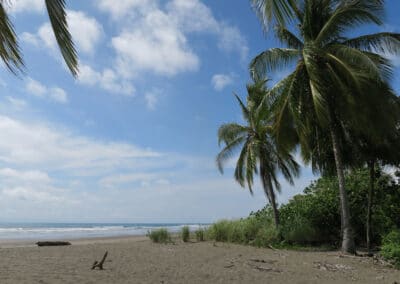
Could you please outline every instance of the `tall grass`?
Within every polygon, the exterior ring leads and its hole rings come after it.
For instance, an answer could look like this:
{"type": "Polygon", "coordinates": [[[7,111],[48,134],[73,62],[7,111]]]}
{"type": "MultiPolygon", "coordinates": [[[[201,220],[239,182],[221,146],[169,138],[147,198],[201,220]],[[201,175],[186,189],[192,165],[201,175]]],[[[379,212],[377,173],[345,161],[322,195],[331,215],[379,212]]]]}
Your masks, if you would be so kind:
{"type": "Polygon", "coordinates": [[[161,228],[156,230],[148,231],[147,235],[153,242],[158,243],[171,243],[172,241],[170,233],[165,228],[161,228]]]}
{"type": "Polygon", "coordinates": [[[185,227],[182,227],[181,235],[183,242],[188,242],[190,238],[190,230],[188,226],[183,226],[185,227]]]}
{"type": "Polygon", "coordinates": [[[279,241],[279,234],[270,220],[262,220],[253,216],[251,216],[245,219],[235,220],[232,221],[224,220],[215,223],[208,228],[207,233],[207,237],[210,239],[221,242],[228,242],[252,245],[262,247],[275,243],[279,241]]]}
{"type": "Polygon", "coordinates": [[[205,241],[205,233],[204,229],[200,228],[199,229],[195,231],[196,239],[199,242],[205,241]]]}

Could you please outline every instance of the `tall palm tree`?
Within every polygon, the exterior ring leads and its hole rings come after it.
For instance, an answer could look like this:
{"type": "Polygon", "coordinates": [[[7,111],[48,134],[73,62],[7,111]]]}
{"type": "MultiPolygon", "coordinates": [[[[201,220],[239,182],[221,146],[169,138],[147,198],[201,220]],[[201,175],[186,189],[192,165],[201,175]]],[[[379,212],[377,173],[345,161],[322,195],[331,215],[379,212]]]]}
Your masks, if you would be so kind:
{"type": "Polygon", "coordinates": [[[265,101],[264,99],[266,91],[265,80],[247,86],[248,95],[246,104],[236,95],[238,101],[242,111],[246,124],[242,125],[235,123],[230,123],[222,125],[219,129],[218,134],[219,143],[223,142],[226,145],[218,155],[216,160],[220,171],[223,173],[223,165],[232,155],[237,150],[241,147],[234,174],[236,181],[243,187],[247,184],[251,194],[253,194],[252,186],[254,174],[259,174],[265,194],[273,210],[275,226],[279,227],[279,213],[276,200],[276,195],[275,191],[280,192],[281,187],[277,175],[279,171],[292,185],[293,183],[293,177],[298,176],[299,170],[299,166],[287,148],[278,147],[272,134],[272,130],[270,118],[268,114],[265,110],[265,101]]]}
{"type": "Polygon", "coordinates": [[[375,92],[370,92],[371,88],[378,89],[388,81],[392,72],[392,65],[381,53],[400,53],[400,34],[384,32],[350,38],[346,37],[348,31],[363,24],[382,24],[384,0],[305,0],[296,1],[292,19],[297,22],[297,33],[292,33],[286,26],[278,25],[275,31],[278,39],[289,48],[274,48],[264,51],[253,59],[250,65],[251,73],[255,78],[264,76],[265,72],[275,71],[279,68],[295,65],[295,70],[275,85],[269,93],[269,98],[272,102],[277,139],[288,130],[286,125],[294,125],[299,139],[303,155],[310,151],[308,143],[310,135],[315,135],[318,128],[328,129],[336,170],[338,178],[342,221],[342,251],[355,253],[354,238],[350,221],[350,213],[344,179],[344,164],[340,136],[344,123],[368,135],[375,128],[369,127],[373,114],[373,104],[380,99],[375,92]]]}
{"type": "MultiPolygon", "coordinates": [[[[54,33],[57,42],[64,60],[73,76],[77,76],[78,70],[78,65],[77,54],[68,27],[66,16],[65,0],[44,0],[45,2],[48,14],[54,33]]],[[[20,71],[23,71],[24,65],[23,57],[20,50],[17,37],[14,30],[13,25],[4,6],[9,5],[6,0],[0,0],[0,56],[7,67],[12,73],[16,74],[20,71]]]]}

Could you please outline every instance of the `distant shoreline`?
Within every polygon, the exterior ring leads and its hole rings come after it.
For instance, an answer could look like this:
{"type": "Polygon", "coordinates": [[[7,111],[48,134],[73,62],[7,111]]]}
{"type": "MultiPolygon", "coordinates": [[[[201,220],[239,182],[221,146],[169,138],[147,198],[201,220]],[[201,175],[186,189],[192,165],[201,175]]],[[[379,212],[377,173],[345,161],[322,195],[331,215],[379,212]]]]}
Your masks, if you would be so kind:
{"type": "MultiPolygon", "coordinates": [[[[124,235],[120,236],[100,237],[91,237],[75,238],[67,239],[69,238],[51,239],[54,241],[69,241],[73,245],[78,245],[99,244],[114,243],[144,241],[149,239],[145,234],[142,235],[124,235]]],[[[0,248],[7,248],[30,247],[37,247],[36,242],[41,240],[27,239],[0,239],[0,248]]]]}

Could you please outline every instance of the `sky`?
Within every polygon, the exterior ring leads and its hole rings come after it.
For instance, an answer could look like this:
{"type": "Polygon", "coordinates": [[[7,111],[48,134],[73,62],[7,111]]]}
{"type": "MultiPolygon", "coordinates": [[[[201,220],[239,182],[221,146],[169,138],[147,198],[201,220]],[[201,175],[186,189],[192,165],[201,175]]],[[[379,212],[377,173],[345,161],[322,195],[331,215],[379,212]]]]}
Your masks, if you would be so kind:
{"type": "MultiPolygon", "coordinates": [[[[220,149],[217,142],[217,130],[222,123],[242,121],[239,108],[233,97],[233,92],[245,98],[245,85],[249,83],[248,62],[257,54],[278,44],[271,34],[265,34],[248,1],[210,0],[109,0],[67,1],[68,24],[78,52],[80,69],[77,79],[69,73],[59,53],[46,13],[43,0],[10,0],[7,8],[18,35],[26,66],[26,73],[15,77],[3,65],[0,69],[0,221],[7,222],[188,222],[195,223],[243,217],[265,205],[266,199],[260,186],[256,186],[254,196],[236,184],[233,178],[234,161],[229,162],[223,175],[218,172],[214,159],[220,149]]],[[[292,187],[282,180],[282,192],[279,196],[279,203],[287,202],[290,197],[301,192],[315,177],[307,166],[303,166],[301,175],[292,187]]],[[[400,32],[399,1],[387,1],[387,17],[381,30],[400,32]]],[[[400,57],[391,57],[397,67],[393,87],[400,92],[400,57]]],[[[270,75],[274,82],[289,70],[282,70],[270,75]]]]}

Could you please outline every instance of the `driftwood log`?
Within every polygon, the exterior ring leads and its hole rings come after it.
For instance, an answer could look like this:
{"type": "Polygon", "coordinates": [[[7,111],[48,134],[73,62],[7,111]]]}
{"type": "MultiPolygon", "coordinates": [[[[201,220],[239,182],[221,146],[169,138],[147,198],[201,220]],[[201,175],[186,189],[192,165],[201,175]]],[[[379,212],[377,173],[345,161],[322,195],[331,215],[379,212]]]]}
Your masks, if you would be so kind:
{"type": "Polygon", "coordinates": [[[98,269],[103,270],[103,265],[108,254],[108,251],[106,251],[104,255],[103,256],[103,257],[100,262],[96,261],[93,264],[91,269],[94,270],[96,268],[100,268],[98,269]]]}
{"type": "Polygon", "coordinates": [[[39,247],[44,246],[62,246],[71,245],[71,243],[70,242],[62,241],[40,241],[36,243],[39,247]]]}

